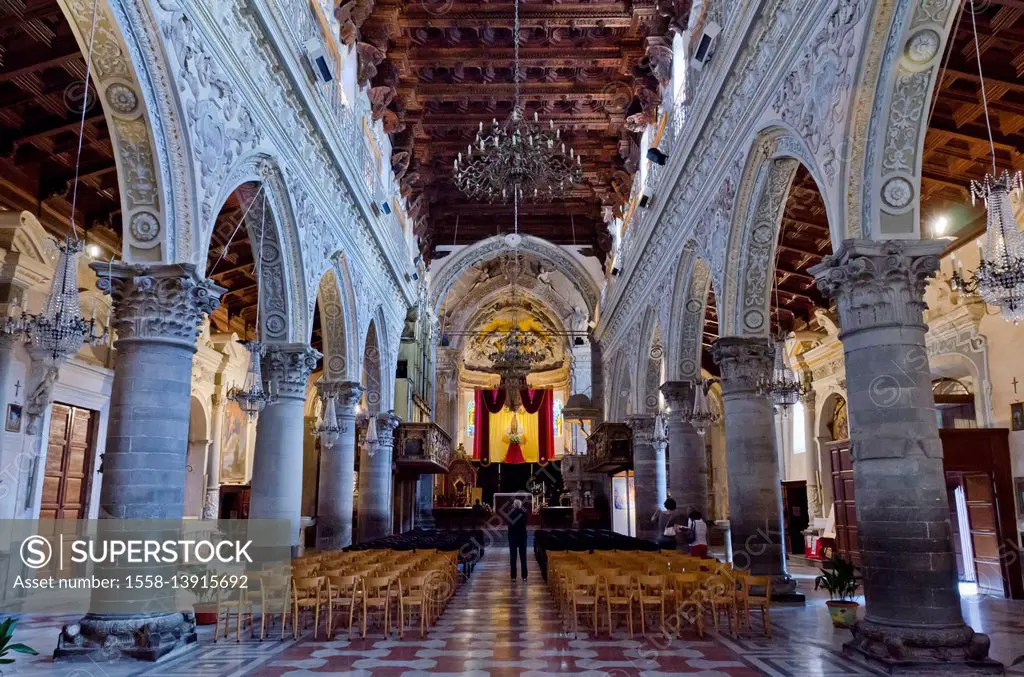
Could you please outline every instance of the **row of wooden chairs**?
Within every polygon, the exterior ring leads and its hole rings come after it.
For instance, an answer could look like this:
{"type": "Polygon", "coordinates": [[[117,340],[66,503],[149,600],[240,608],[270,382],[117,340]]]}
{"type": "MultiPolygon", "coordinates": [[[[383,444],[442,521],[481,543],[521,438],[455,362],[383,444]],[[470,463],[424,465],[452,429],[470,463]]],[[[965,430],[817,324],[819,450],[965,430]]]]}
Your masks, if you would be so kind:
{"type": "Polygon", "coordinates": [[[731,635],[744,627],[750,628],[752,611],[760,611],[765,635],[771,636],[769,610],[771,602],[771,578],[732,570],[731,565],[713,560],[689,561],[685,556],[644,554],[642,558],[612,552],[608,553],[553,553],[548,562],[549,570],[548,583],[563,618],[575,634],[579,633],[581,618],[597,635],[603,614],[610,635],[617,616],[624,620],[631,638],[633,634],[634,617],[638,615],[642,634],[657,623],[663,632],[679,632],[684,621],[693,626],[699,636],[704,637],[705,615],[710,614],[716,634],[723,615],[727,618],[731,635]]]}
{"type": "Polygon", "coordinates": [[[350,636],[358,618],[361,635],[365,638],[369,618],[379,618],[386,635],[390,632],[393,619],[397,621],[399,635],[404,636],[405,623],[417,620],[423,637],[427,626],[436,622],[455,593],[459,580],[455,553],[431,551],[374,551],[354,553],[323,553],[295,560],[288,566],[267,569],[257,575],[258,590],[235,591],[232,596],[218,594],[214,642],[220,638],[222,625],[226,636],[230,631],[231,620],[234,615],[236,641],[240,641],[243,627],[248,625],[251,636],[255,636],[255,607],[260,611],[260,641],[265,638],[269,627],[279,622],[281,640],[290,621],[295,640],[312,615],[315,640],[323,617],[326,637],[333,637],[338,626],[347,622],[347,629],[350,636]]]}

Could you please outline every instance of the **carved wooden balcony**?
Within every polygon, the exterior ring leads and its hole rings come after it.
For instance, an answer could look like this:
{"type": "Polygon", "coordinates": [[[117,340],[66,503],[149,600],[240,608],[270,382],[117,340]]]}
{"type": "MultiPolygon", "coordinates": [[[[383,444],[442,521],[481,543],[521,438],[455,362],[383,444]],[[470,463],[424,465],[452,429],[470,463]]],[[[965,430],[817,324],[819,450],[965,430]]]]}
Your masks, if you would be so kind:
{"type": "Polygon", "coordinates": [[[416,423],[402,422],[395,431],[394,461],[400,471],[422,474],[443,474],[448,472],[454,456],[451,438],[440,426],[432,422],[416,423]]]}
{"type": "Polygon", "coordinates": [[[625,423],[605,422],[598,425],[587,439],[587,457],[582,459],[588,472],[615,473],[632,468],[633,463],[632,442],[632,431],[625,423]]]}

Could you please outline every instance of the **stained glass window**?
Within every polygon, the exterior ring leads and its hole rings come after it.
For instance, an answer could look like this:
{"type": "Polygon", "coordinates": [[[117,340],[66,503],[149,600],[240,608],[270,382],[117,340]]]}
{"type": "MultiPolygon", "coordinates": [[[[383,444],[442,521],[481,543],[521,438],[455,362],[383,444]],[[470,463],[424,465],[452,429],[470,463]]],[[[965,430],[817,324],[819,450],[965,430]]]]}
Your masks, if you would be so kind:
{"type": "Polygon", "coordinates": [[[467,412],[466,433],[467,437],[475,437],[475,398],[467,404],[467,412]]]}
{"type": "Polygon", "coordinates": [[[563,437],[563,417],[562,412],[563,404],[561,398],[555,398],[553,405],[554,424],[555,428],[554,433],[555,437],[563,437]]]}

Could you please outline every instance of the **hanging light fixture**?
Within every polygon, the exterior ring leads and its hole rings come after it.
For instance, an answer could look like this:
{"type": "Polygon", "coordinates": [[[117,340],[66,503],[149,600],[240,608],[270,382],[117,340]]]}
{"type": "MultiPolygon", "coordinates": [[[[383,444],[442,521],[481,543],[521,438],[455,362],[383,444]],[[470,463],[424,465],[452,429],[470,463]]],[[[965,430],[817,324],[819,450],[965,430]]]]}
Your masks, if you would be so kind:
{"type": "Polygon", "coordinates": [[[785,358],[785,337],[781,334],[774,339],[774,365],[770,376],[764,376],[759,379],[757,386],[757,392],[762,396],[769,398],[774,406],[786,413],[790,407],[796,404],[807,391],[806,386],[798,381],[795,374],[788,364],[785,358]]]}
{"type": "Polygon", "coordinates": [[[69,228],[63,244],[58,243],[59,257],[55,273],[43,312],[38,314],[23,314],[20,322],[15,323],[8,319],[4,327],[5,332],[23,333],[33,349],[45,355],[56,365],[61,364],[67,357],[76,353],[85,343],[94,344],[106,339],[107,329],[97,335],[95,317],[87,321],[80,313],[80,301],[77,280],[77,256],[83,249],[83,243],[78,237],[74,221],[76,212],[78,186],[92,62],[92,49],[96,25],[96,11],[94,5],[91,31],[87,51],[81,116],[79,121],[78,142],[72,191],[69,228]]]}
{"type": "Polygon", "coordinates": [[[244,383],[242,388],[233,387],[229,390],[227,397],[236,402],[243,411],[249,416],[250,420],[255,418],[267,405],[276,402],[276,397],[264,388],[261,370],[261,360],[265,353],[265,347],[263,343],[258,341],[248,341],[243,344],[250,354],[250,359],[244,383]]]}
{"type": "Polygon", "coordinates": [[[518,294],[518,281],[521,270],[521,258],[519,252],[515,251],[503,261],[506,276],[511,282],[512,327],[503,337],[498,340],[496,349],[487,356],[492,363],[492,369],[501,377],[501,386],[506,392],[506,406],[514,413],[521,403],[520,391],[528,386],[526,378],[536,364],[544,359],[536,350],[537,339],[533,334],[521,331],[518,322],[517,302],[518,294]]]}
{"type": "Polygon", "coordinates": [[[367,427],[367,431],[364,442],[368,457],[372,458],[376,455],[379,437],[376,422],[376,417],[366,414],[367,427]]]}
{"type": "Polygon", "coordinates": [[[332,448],[337,444],[340,439],[340,435],[347,430],[345,426],[339,424],[336,413],[335,396],[331,394],[325,398],[325,405],[320,423],[314,428],[314,432],[320,436],[323,448],[332,448]]]}
{"type": "Polygon", "coordinates": [[[690,411],[685,414],[684,419],[695,428],[697,433],[702,437],[706,434],[707,428],[716,423],[719,419],[719,415],[711,408],[706,396],[707,389],[710,385],[711,381],[699,380],[694,383],[694,398],[693,405],[690,411]]]}
{"type": "Polygon", "coordinates": [[[987,94],[981,63],[979,42],[975,16],[974,0],[971,0],[970,13],[974,36],[974,43],[985,122],[989,140],[992,165],[991,174],[986,173],[982,182],[970,181],[972,205],[979,196],[984,200],[987,212],[984,249],[979,241],[980,266],[971,274],[964,273],[962,262],[958,261],[952,277],[952,282],[955,289],[980,296],[985,303],[1000,308],[1003,318],[1016,324],[1024,318],[1024,235],[1019,231],[1009,199],[1011,192],[1015,192],[1019,198],[1022,191],[1022,176],[1020,171],[1012,174],[1008,171],[997,172],[996,155],[987,102],[987,94]]]}
{"type": "MultiPolygon", "coordinates": [[[[264,388],[261,367],[261,360],[265,353],[265,345],[257,340],[245,342],[244,345],[250,354],[250,360],[243,388],[232,388],[228,393],[228,398],[237,402],[242,410],[249,416],[250,420],[254,418],[269,404],[276,402],[277,396],[264,388]]],[[[256,326],[259,332],[259,316],[262,278],[261,267],[263,256],[266,210],[266,198],[264,194],[261,221],[260,244],[257,254],[255,269],[257,280],[256,326]]]]}
{"type": "Polygon", "coordinates": [[[513,37],[514,47],[514,64],[513,68],[514,98],[513,110],[503,122],[494,119],[488,128],[481,122],[473,143],[467,146],[465,158],[460,151],[453,164],[454,180],[458,188],[469,198],[489,202],[515,200],[548,200],[563,196],[573,185],[583,182],[581,159],[572,147],[567,147],[553,121],[544,127],[535,111],[532,121],[525,116],[520,95],[521,77],[519,39],[520,29],[519,0],[515,0],[513,37]]]}
{"type": "Polygon", "coordinates": [[[43,312],[38,314],[23,314],[20,327],[9,319],[3,329],[22,330],[33,349],[44,354],[56,364],[62,363],[67,357],[76,353],[85,343],[94,344],[106,339],[106,330],[97,333],[95,318],[87,320],[80,315],[80,301],[77,283],[77,255],[83,250],[83,243],[69,235],[63,244],[58,244],[59,258],[53,281],[43,312]]]}

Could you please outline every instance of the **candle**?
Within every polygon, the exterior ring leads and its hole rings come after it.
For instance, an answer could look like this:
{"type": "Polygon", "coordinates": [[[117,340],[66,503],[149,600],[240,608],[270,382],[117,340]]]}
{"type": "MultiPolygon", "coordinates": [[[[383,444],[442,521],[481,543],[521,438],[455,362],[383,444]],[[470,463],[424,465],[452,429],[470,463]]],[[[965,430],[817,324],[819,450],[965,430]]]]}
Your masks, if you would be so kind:
{"type": "Polygon", "coordinates": [[[534,119],[535,123],[538,122],[538,114],[536,110],[534,113],[534,119]]]}

